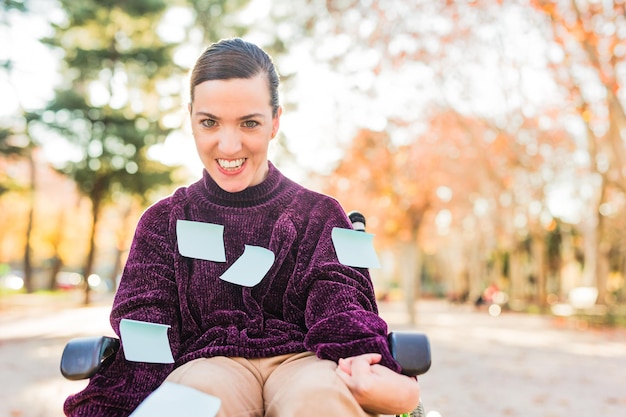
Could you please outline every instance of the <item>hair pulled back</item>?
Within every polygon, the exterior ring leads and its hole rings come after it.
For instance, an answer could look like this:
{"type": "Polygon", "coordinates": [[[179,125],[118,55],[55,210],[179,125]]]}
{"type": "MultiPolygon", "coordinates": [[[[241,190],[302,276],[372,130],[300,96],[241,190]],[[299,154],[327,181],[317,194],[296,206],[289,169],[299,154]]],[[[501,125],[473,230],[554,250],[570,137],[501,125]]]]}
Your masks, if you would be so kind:
{"type": "Polygon", "coordinates": [[[279,106],[278,88],[279,84],[279,77],[272,60],[268,54],[256,45],[238,38],[221,40],[208,46],[197,60],[192,71],[190,81],[190,94],[191,104],[194,100],[194,90],[197,85],[210,80],[249,79],[264,73],[267,77],[270,96],[270,103],[274,117],[277,113],[279,106]]]}

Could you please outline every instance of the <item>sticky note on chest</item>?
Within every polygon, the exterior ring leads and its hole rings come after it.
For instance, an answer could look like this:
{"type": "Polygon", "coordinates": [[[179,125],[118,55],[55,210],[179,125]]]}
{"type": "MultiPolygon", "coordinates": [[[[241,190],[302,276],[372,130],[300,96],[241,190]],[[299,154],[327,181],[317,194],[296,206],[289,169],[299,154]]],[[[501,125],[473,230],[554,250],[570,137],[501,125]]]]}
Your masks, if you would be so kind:
{"type": "Polygon", "coordinates": [[[259,283],[264,277],[271,267],[275,259],[274,253],[267,249],[257,246],[245,245],[244,253],[225,271],[220,278],[225,281],[236,284],[248,287],[252,287],[259,283]]]}
{"type": "Polygon", "coordinates": [[[223,236],[224,232],[224,226],[210,223],[184,220],[177,220],[176,228],[179,253],[186,257],[217,262],[226,262],[223,236]]]}

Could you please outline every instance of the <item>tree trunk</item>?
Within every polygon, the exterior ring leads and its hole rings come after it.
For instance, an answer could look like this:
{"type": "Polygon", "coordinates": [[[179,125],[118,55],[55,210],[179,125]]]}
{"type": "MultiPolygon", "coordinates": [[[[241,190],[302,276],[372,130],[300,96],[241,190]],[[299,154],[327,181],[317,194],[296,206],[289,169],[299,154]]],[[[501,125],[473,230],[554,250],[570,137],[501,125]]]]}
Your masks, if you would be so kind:
{"type": "Polygon", "coordinates": [[[123,269],[123,254],[128,250],[127,245],[129,233],[134,229],[128,225],[133,206],[132,201],[129,201],[123,212],[122,226],[116,235],[117,240],[116,244],[115,255],[113,262],[113,268],[110,277],[114,292],[117,290],[117,278],[123,269]]]}
{"type": "Polygon", "coordinates": [[[595,276],[597,268],[597,211],[593,206],[593,215],[588,215],[586,219],[581,223],[581,229],[583,237],[584,264],[583,268],[582,281],[579,285],[587,286],[591,286],[595,284],[595,276]]]}
{"type": "Polygon", "coordinates": [[[30,173],[29,198],[29,208],[27,216],[27,225],[25,237],[24,255],[23,259],[24,277],[24,284],[27,293],[31,293],[35,290],[35,286],[32,268],[32,250],[31,243],[34,221],[35,200],[36,186],[36,165],[32,149],[27,150],[27,157],[30,173]]]}
{"type": "Polygon", "coordinates": [[[542,310],[547,306],[546,287],[547,280],[546,279],[546,246],[542,235],[533,234],[532,239],[532,261],[536,287],[535,300],[542,310]]]}
{"type": "Polygon", "coordinates": [[[509,296],[510,302],[513,306],[520,305],[525,302],[524,289],[524,269],[522,259],[522,254],[519,249],[513,248],[511,252],[509,272],[510,277],[509,296]]]}
{"type": "Polygon", "coordinates": [[[400,258],[398,263],[404,292],[404,298],[408,316],[409,324],[414,325],[417,323],[416,301],[420,293],[421,273],[421,260],[418,246],[416,241],[412,242],[406,242],[400,243],[400,251],[399,249],[400,258]]]}
{"type": "Polygon", "coordinates": [[[50,271],[47,286],[49,290],[55,290],[57,287],[56,277],[58,273],[59,273],[63,266],[63,261],[60,255],[59,249],[63,238],[63,234],[65,226],[65,210],[61,210],[59,214],[59,219],[56,226],[56,232],[55,232],[51,243],[54,251],[52,258],[52,263],[50,267],[50,271]]]}
{"type": "Polygon", "coordinates": [[[606,304],[607,298],[607,282],[610,270],[609,252],[608,248],[604,248],[602,243],[598,249],[598,257],[596,275],[596,284],[598,295],[596,302],[599,304],[606,304]]]}
{"type": "Polygon", "coordinates": [[[481,240],[477,240],[475,245],[471,246],[470,253],[471,253],[469,261],[470,268],[469,269],[469,285],[467,293],[468,302],[475,302],[482,292],[484,284],[484,279],[487,275],[484,259],[484,246],[481,240]]]}
{"type": "Polygon", "coordinates": [[[101,200],[97,197],[99,193],[95,192],[91,199],[92,205],[92,220],[87,257],[83,272],[85,280],[84,287],[84,305],[90,305],[90,286],[88,282],[88,278],[92,273],[94,264],[96,248],[96,236],[98,221],[99,219],[101,200]]]}

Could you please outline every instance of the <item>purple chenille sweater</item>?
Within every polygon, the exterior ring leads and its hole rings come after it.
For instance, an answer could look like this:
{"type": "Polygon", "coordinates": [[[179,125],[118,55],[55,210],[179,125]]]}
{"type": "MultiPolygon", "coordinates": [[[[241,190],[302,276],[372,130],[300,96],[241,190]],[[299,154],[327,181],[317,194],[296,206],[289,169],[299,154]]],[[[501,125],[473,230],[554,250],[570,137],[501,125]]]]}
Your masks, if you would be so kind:
{"type": "Polygon", "coordinates": [[[336,200],[308,190],[285,177],[270,162],[268,176],[264,182],[237,193],[228,193],[221,189],[205,171],[203,179],[177,192],[148,208],[139,221],[111,314],[111,325],[119,336],[119,321],[123,318],[171,325],[168,335],[175,364],[159,364],[125,361],[122,347],[114,359],[90,380],[87,388],[65,400],[64,411],[68,416],[111,417],[128,416],[144,398],[159,386],[174,368],[195,359],[220,355],[255,358],[307,351],[314,352],[318,357],[332,360],[372,352],[382,353],[382,364],[398,372],[400,368],[392,357],[387,344],[387,324],[378,316],[373,287],[367,271],[339,264],[331,238],[332,227],[352,228],[348,218],[336,200]],[[179,219],[224,225],[225,263],[183,257],[178,251],[176,228],[179,219]],[[271,249],[276,260],[261,282],[253,287],[244,287],[221,280],[219,276],[243,254],[245,244],[271,249]]]}

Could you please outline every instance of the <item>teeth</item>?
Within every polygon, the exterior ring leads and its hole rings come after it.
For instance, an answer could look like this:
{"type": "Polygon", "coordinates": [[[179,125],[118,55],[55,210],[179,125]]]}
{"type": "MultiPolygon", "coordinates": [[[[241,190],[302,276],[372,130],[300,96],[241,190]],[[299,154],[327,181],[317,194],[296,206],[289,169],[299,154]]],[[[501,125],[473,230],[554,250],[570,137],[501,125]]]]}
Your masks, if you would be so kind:
{"type": "Polygon", "coordinates": [[[245,162],[245,158],[239,158],[241,159],[230,160],[218,159],[217,161],[220,166],[224,169],[230,170],[234,170],[240,168],[243,164],[245,162]]]}

